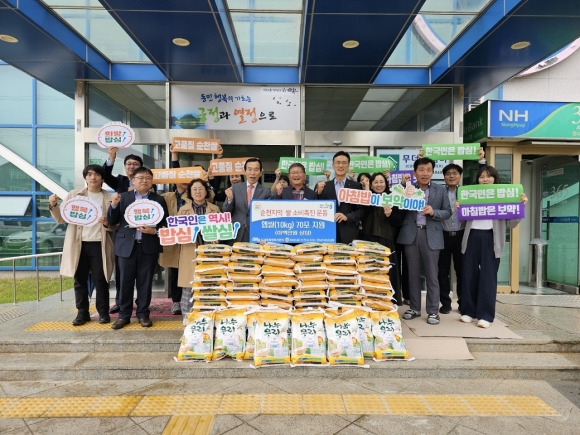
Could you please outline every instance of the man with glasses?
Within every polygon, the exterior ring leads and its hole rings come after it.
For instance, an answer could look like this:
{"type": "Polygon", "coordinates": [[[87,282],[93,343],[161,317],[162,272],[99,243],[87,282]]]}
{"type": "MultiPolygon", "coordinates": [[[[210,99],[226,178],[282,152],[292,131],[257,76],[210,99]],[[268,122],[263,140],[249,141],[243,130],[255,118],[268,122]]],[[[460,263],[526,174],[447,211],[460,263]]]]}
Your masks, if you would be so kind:
{"type": "Polygon", "coordinates": [[[142,166],[133,171],[131,180],[134,190],[122,194],[116,193],[112,196],[111,206],[107,214],[107,219],[110,225],[120,224],[115,239],[115,253],[118,258],[121,285],[120,290],[120,308],[118,320],[112,325],[112,329],[120,329],[129,324],[133,308],[133,290],[136,285],[137,301],[136,315],[142,327],[152,327],[149,308],[152,294],[152,283],[156,264],[162,249],[157,233],[159,228],[166,226],[166,218],[168,214],[166,203],[163,197],[151,191],[153,180],[153,174],[151,170],[142,166]],[[155,227],[141,226],[136,228],[130,227],[125,219],[125,212],[132,203],[140,199],[145,199],[158,202],[162,207],[164,215],[162,219],[155,227]]]}
{"type": "Polygon", "coordinates": [[[296,162],[289,166],[289,174],[290,186],[283,188],[281,195],[281,199],[300,200],[314,200],[318,198],[317,194],[305,184],[306,178],[306,174],[304,166],[300,163],[296,162]]]}
{"type": "Polygon", "coordinates": [[[341,188],[362,189],[360,183],[347,178],[350,162],[350,156],[347,152],[339,151],[333,157],[333,162],[332,166],[336,176],[333,180],[327,181],[321,194],[317,195],[319,199],[333,200],[337,201],[337,211],[335,214],[336,230],[337,228],[336,242],[348,244],[352,242],[358,235],[359,222],[364,214],[364,209],[361,205],[348,203],[338,203],[338,194],[341,188]]]}

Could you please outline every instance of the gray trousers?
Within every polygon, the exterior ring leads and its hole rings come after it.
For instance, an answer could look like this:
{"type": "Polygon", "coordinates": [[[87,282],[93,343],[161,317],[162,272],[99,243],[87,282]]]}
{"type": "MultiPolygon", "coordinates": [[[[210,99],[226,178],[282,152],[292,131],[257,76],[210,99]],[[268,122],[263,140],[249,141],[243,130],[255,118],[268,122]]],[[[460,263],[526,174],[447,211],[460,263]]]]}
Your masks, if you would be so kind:
{"type": "Polygon", "coordinates": [[[440,292],[438,278],[438,266],[439,250],[432,250],[428,245],[426,229],[417,229],[417,235],[412,245],[405,245],[405,254],[408,268],[410,308],[417,312],[421,313],[421,264],[423,264],[423,270],[426,280],[427,293],[426,300],[426,308],[427,314],[437,314],[439,308],[440,292]]]}

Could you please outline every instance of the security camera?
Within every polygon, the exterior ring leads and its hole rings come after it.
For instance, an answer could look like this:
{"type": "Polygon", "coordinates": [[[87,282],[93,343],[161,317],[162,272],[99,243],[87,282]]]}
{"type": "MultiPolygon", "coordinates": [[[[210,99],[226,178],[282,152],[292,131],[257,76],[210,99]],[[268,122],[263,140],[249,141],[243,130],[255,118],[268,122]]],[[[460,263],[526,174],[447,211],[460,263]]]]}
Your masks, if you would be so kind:
{"type": "Polygon", "coordinates": [[[341,145],[342,143],[342,141],[340,140],[334,140],[332,143],[336,146],[341,145]]]}

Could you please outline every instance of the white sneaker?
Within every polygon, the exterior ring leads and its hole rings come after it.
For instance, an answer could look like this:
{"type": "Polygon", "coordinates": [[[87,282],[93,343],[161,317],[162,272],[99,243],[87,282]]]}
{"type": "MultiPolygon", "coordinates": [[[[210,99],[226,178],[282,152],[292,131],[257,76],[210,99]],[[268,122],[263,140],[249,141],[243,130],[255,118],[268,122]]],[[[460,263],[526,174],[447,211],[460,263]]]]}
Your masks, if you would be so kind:
{"type": "Polygon", "coordinates": [[[481,319],[477,321],[477,326],[481,328],[489,328],[491,325],[491,323],[482,319],[481,319]]]}
{"type": "Polygon", "coordinates": [[[460,317],[460,321],[464,323],[471,323],[473,321],[472,317],[471,317],[467,315],[463,315],[460,317]]]}

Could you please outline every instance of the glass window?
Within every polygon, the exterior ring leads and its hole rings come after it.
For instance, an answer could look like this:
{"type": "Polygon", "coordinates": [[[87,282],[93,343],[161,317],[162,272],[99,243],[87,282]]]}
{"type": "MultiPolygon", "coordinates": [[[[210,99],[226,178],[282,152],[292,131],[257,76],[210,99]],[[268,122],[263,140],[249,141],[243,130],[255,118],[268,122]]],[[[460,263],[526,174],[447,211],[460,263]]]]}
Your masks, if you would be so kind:
{"type": "Polygon", "coordinates": [[[0,128],[0,144],[3,145],[10,150],[30,163],[32,162],[32,149],[31,145],[32,141],[32,131],[28,128],[0,128]]]}
{"type": "Polygon", "coordinates": [[[32,124],[32,78],[26,74],[8,65],[0,65],[0,74],[2,78],[0,81],[0,124],[32,124]]]}
{"type": "Polygon", "coordinates": [[[12,163],[0,157],[0,172],[3,176],[0,176],[0,191],[27,192],[32,189],[32,178],[27,174],[12,163]]]}
{"type": "Polygon", "coordinates": [[[74,125],[74,100],[63,94],[55,90],[41,82],[37,81],[37,123],[48,125],[74,125]]]}
{"type": "Polygon", "coordinates": [[[58,184],[68,191],[74,188],[74,129],[37,129],[37,168],[58,184]]]}

